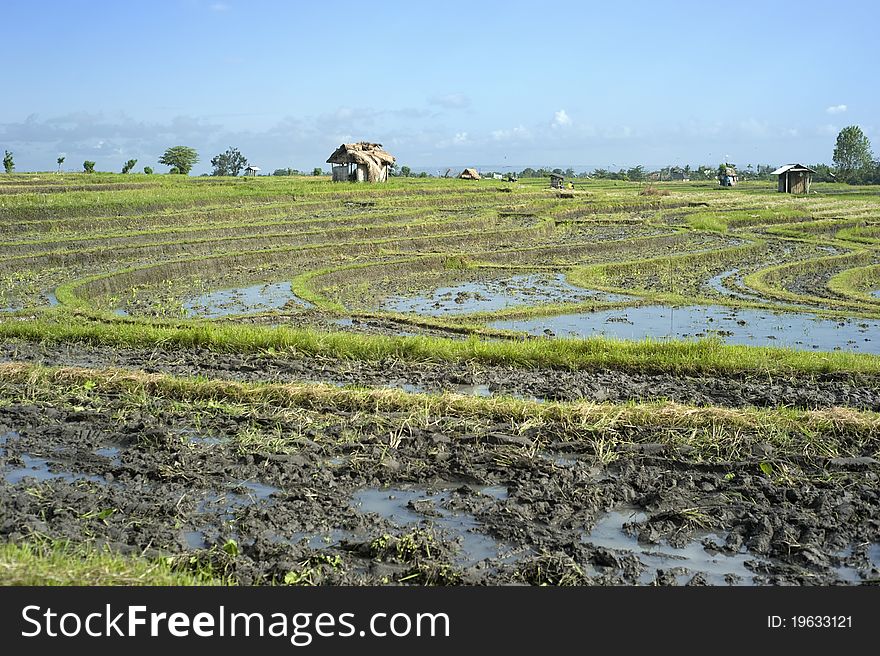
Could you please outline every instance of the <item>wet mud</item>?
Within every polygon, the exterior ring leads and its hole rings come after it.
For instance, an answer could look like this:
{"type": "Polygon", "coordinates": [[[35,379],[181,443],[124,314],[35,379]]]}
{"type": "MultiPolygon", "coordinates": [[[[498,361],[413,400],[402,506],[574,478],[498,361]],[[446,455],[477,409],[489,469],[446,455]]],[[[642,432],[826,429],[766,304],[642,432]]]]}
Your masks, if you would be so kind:
{"type": "Polygon", "coordinates": [[[868,456],[804,462],[785,478],[769,476],[760,468],[766,453],[711,465],[687,452],[652,442],[644,431],[622,436],[612,457],[599,458],[582,442],[555,426],[512,431],[509,423],[462,426],[460,418],[441,416],[416,429],[394,413],[358,414],[318,408],[314,430],[302,429],[301,418],[255,409],[247,417],[218,410],[182,408],[157,400],[138,407],[91,389],[88,400],[16,402],[28,389],[5,382],[0,410],[0,535],[4,541],[27,541],[37,535],[108,547],[118,552],[173,559],[178,568],[207,570],[241,583],[476,585],[491,584],[716,585],[861,584],[878,581],[880,526],[879,462],[868,456]],[[245,425],[286,437],[286,449],[251,448],[241,438],[245,425]]]}
{"type": "Polygon", "coordinates": [[[85,344],[41,344],[22,341],[0,342],[0,362],[23,362],[53,366],[74,366],[92,368],[118,368],[187,377],[203,377],[252,382],[320,382],[343,386],[400,388],[412,392],[452,392],[482,396],[501,395],[543,400],[610,402],[668,400],[695,405],[786,407],[812,409],[843,406],[880,412],[880,377],[851,373],[768,375],[756,372],[746,373],[684,374],[605,369],[569,370],[542,368],[535,369],[467,362],[423,363],[392,359],[372,362],[319,357],[254,354],[227,354],[198,349],[130,348],[97,346],[85,344]]]}

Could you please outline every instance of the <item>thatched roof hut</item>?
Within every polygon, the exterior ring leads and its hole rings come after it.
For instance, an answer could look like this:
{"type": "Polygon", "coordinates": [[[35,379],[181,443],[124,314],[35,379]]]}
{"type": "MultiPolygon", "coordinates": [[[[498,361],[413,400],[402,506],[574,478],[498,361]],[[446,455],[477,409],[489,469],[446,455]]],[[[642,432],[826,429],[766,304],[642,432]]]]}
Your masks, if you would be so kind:
{"type": "Polygon", "coordinates": [[[366,142],[356,142],[358,143],[343,144],[328,158],[327,163],[333,164],[333,181],[381,182],[387,180],[390,169],[396,158],[382,148],[382,144],[366,142]]]}
{"type": "Polygon", "coordinates": [[[479,180],[482,178],[475,168],[465,168],[458,177],[460,179],[475,180],[479,180]]]}
{"type": "Polygon", "coordinates": [[[728,165],[722,166],[718,176],[720,186],[735,186],[738,181],[738,175],[735,167],[728,165]]]}

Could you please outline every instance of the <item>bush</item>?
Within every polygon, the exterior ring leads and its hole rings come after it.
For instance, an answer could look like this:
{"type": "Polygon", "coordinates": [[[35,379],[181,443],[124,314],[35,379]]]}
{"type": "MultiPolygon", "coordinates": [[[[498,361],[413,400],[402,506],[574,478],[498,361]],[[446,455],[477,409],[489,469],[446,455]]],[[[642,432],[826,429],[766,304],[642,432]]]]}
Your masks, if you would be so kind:
{"type": "Polygon", "coordinates": [[[153,170],[152,167],[146,166],[145,166],[143,170],[145,174],[149,175],[153,174],[153,170]]]}
{"type": "Polygon", "coordinates": [[[662,190],[650,184],[645,186],[641,191],[640,189],[639,195],[644,196],[669,196],[670,192],[667,190],[662,190]]]}
{"type": "Polygon", "coordinates": [[[85,173],[95,173],[94,168],[97,162],[87,160],[83,162],[83,168],[85,173]]]}

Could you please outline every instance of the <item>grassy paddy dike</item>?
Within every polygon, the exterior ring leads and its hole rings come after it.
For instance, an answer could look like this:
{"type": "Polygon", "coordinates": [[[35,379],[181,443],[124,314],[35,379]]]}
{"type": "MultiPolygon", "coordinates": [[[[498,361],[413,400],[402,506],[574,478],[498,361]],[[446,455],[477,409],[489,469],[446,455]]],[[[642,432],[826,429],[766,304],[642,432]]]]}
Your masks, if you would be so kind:
{"type": "Polygon", "coordinates": [[[0,176],[0,577],[5,584],[312,585],[330,584],[473,585],[514,583],[562,585],[862,585],[880,578],[880,193],[820,183],[806,198],[777,194],[769,183],[721,189],[709,183],[661,183],[657,195],[634,183],[588,181],[561,195],[542,181],[395,180],[383,185],[333,184],[323,178],[184,178],[179,176],[15,174],[0,176]]]}

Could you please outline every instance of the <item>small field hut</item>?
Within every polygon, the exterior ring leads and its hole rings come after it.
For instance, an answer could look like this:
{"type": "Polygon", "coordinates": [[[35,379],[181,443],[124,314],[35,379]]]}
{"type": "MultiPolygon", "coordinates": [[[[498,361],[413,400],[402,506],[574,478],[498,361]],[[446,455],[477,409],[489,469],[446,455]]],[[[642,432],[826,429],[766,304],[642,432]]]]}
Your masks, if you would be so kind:
{"type": "Polygon", "coordinates": [[[472,180],[480,180],[481,178],[480,174],[473,168],[465,168],[458,176],[459,179],[472,180]]]}
{"type": "Polygon", "coordinates": [[[550,173],[550,184],[551,188],[560,189],[564,189],[564,176],[556,173],[550,173]]]}
{"type": "Polygon", "coordinates": [[[719,174],[719,182],[722,187],[734,186],[737,184],[738,178],[737,172],[735,168],[731,166],[723,166],[719,174]]]}
{"type": "Polygon", "coordinates": [[[244,175],[247,176],[251,176],[256,177],[258,173],[261,169],[258,167],[251,165],[245,168],[244,175]]]}
{"type": "Polygon", "coordinates": [[[395,157],[383,149],[381,144],[366,142],[343,144],[328,158],[327,163],[332,164],[332,181],[380,182],[387,181],[391,167],[395,161],[395,157]]]}
{"type": "Polygon", "coordinates": [[[778,192],[783,193],[804,194],[809,193],[813,173],[816,171],[799,163],[797,164],[789,164],[779,167],[771,173],[778,176],[778,192]]]}

